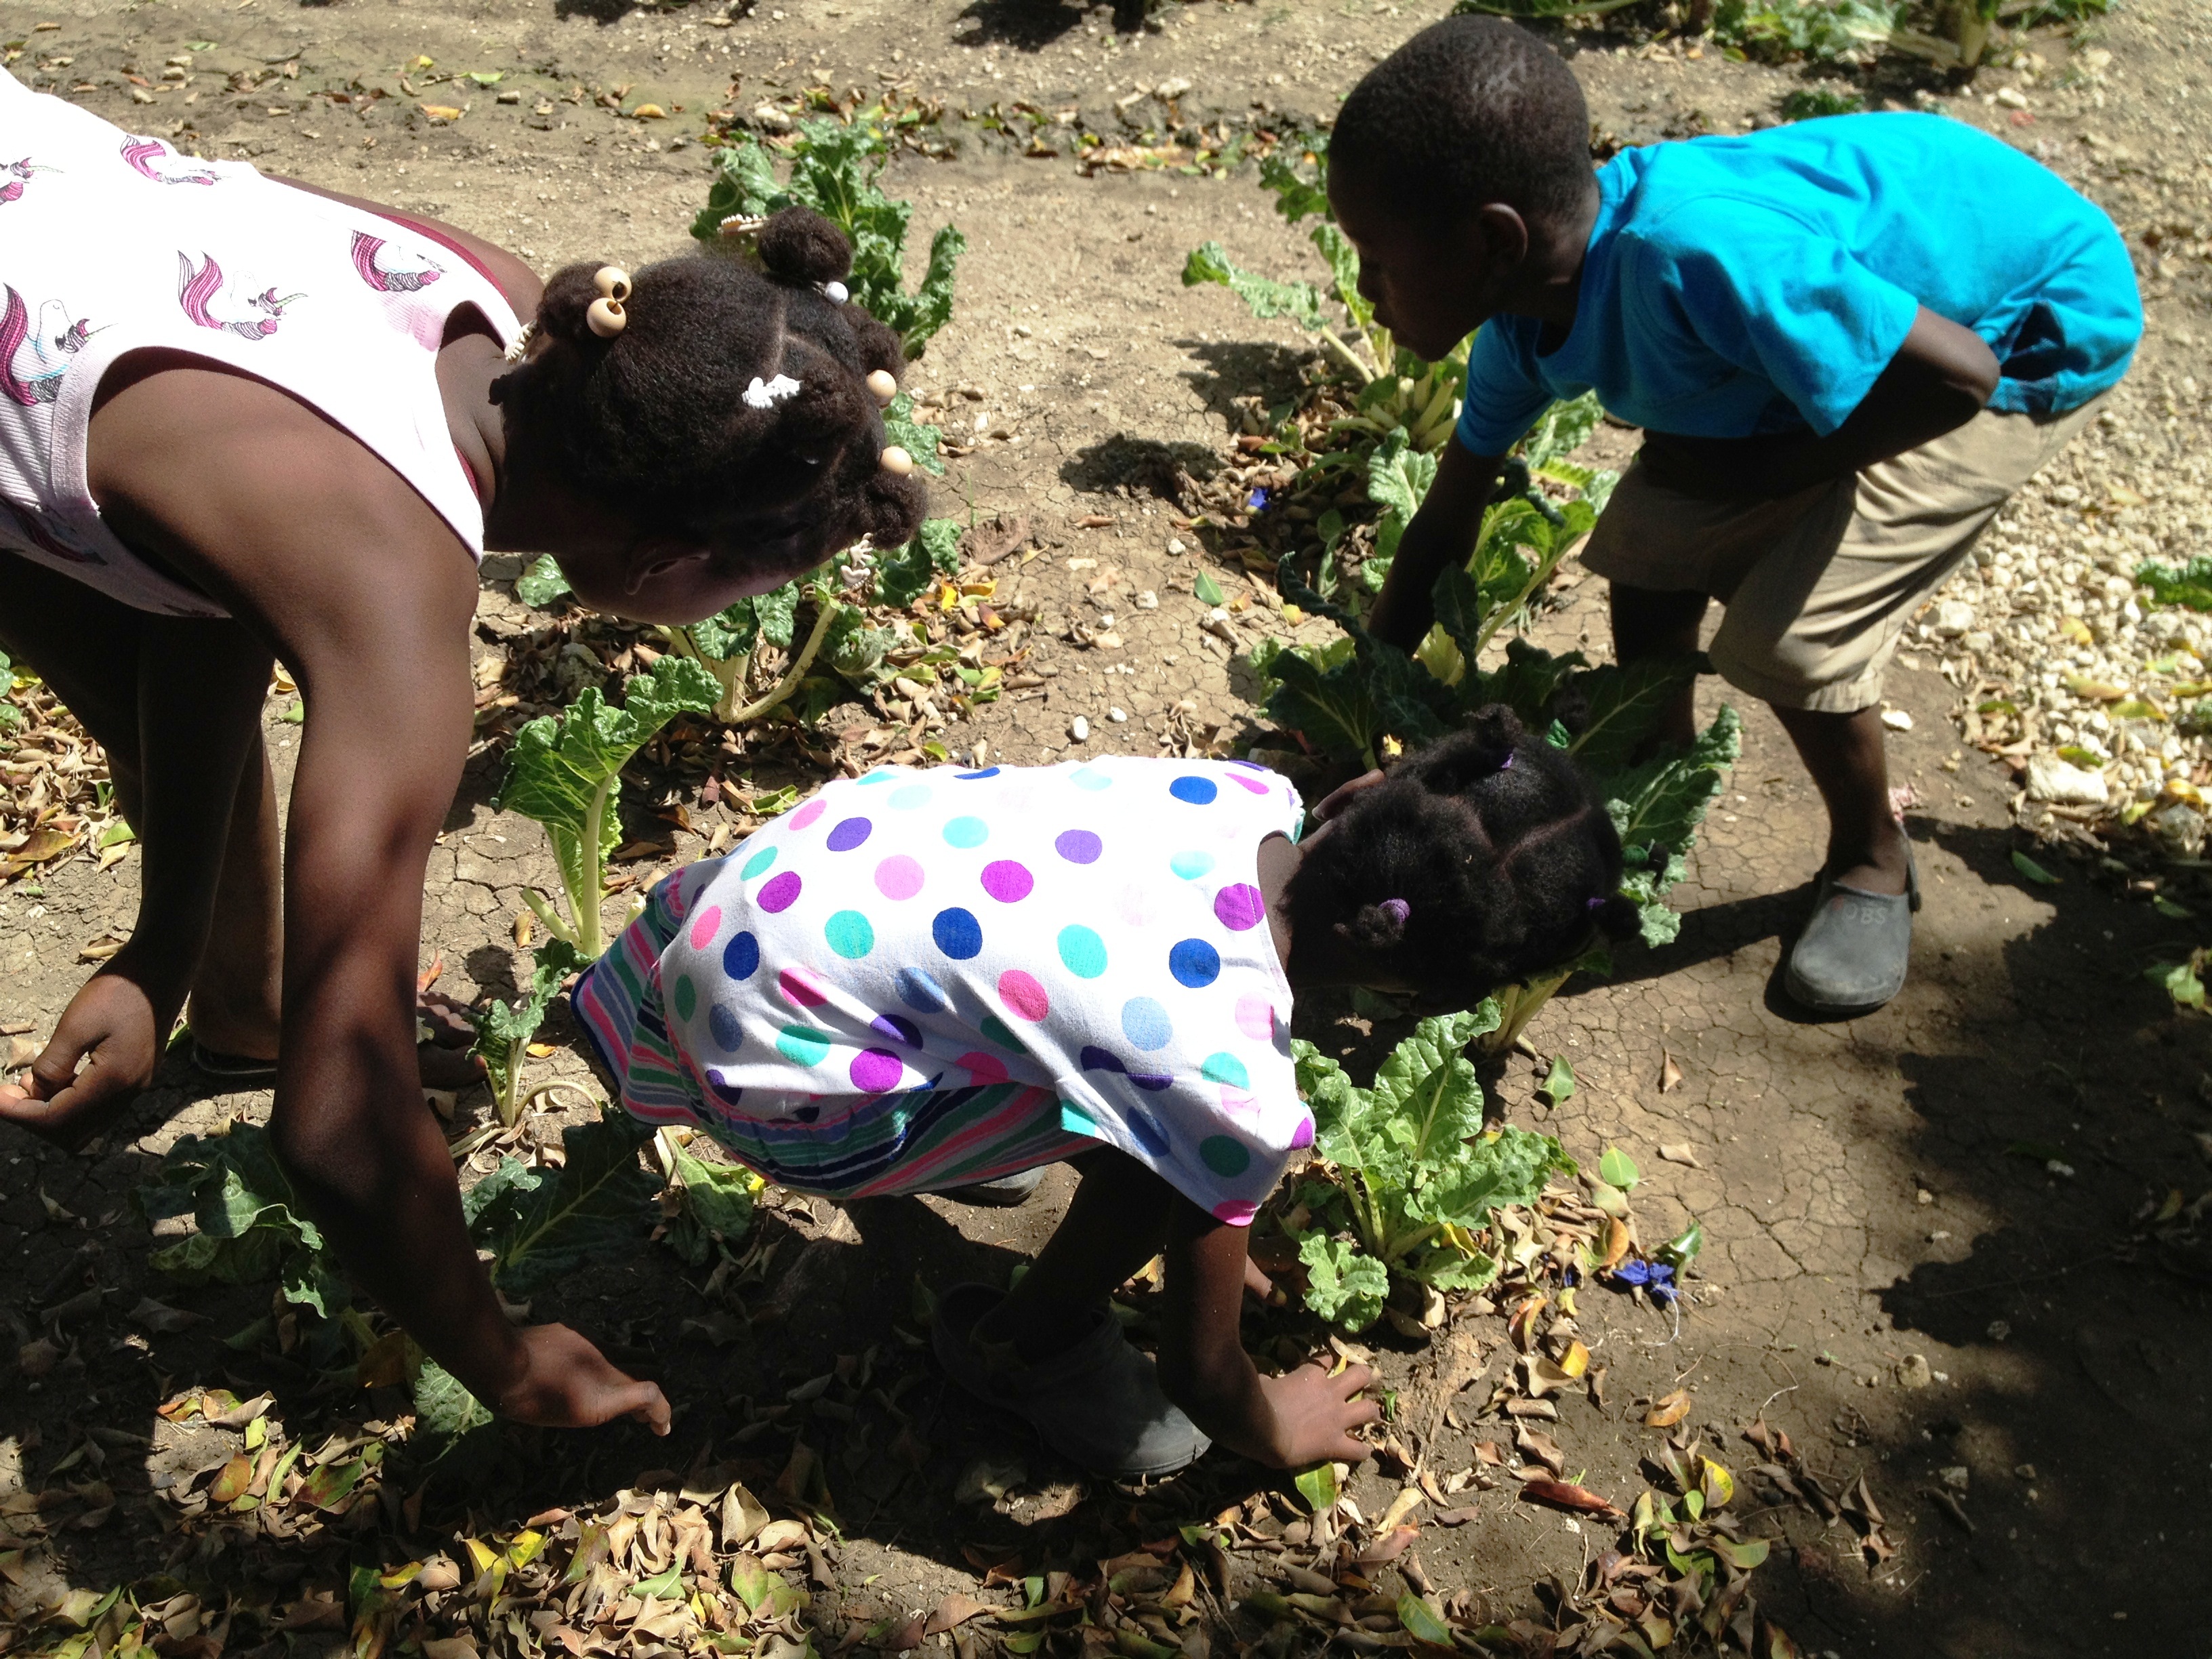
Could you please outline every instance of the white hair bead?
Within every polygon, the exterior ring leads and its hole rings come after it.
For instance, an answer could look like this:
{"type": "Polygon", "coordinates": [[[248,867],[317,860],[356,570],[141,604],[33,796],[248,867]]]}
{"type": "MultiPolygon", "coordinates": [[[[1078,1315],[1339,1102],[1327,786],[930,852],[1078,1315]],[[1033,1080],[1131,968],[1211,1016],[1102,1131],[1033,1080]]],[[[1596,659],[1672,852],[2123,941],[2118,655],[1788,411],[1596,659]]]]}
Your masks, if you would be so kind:
{"type": "Polygon", "coordinates": [[[842,305],[847,303],[849,298],[849,290],[842,281],[832,280],[821,284],[821,292],[835,304],[842,305]]]}

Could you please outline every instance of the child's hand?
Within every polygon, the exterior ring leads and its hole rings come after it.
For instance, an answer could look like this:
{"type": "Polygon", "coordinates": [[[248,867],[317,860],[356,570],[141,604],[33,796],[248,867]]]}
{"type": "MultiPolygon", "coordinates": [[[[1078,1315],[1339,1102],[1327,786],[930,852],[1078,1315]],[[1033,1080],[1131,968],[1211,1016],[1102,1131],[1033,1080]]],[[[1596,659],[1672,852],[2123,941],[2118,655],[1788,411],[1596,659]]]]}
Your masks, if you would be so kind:
{"type": "Polygon", "coordinates": [[[1261,1376],[1258,1381],[1274,1422],[1267,1449],[1277,1468],[1299,1468],[1328,1460],[1357,1463],[1369,1455],[1371,1449],[1352,1431],[1381,1418],[1380,1406],[1361,1395],[1375,1379],[1371,1370],[1355,1364],[1332,1377],[1324,1365],[1315,1362],[1279,1376],[1261,1376]]]}
{"type": "Polygon", "coordinates": [[[52,1037],[33,1063],[26,1086],[0,1084],[0,1118],[64,1146],[74,1146],[95,1133],[150,1082],[161,1053],[161,1032],[166,1024],[146,989],[128,972],[112,965],[82,986],[61,1016],[52,1037]]]}
{"type": "Polygon", "coordinates": [[[658,1436],[670,1433],[672,1414],[668,1401],[657,1383],[633,1379],[610,1364],[588,1339],[565,1325],[548,1324],[525,1328],[516,1333],[523,1348],[525,1368],[521,1375],[506,1387],[493,1403],[499,1413],[520,1422],[548,1426],[590,1428],[626,1415],[647,1425],[658,1436]]]}

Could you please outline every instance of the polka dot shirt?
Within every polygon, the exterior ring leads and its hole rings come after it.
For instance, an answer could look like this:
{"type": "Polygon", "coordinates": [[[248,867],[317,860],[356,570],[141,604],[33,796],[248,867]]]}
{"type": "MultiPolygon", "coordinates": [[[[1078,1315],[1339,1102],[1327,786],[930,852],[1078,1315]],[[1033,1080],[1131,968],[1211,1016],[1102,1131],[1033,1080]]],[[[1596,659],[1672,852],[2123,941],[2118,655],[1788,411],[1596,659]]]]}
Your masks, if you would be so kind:
{"type": "Polygon", "coordinates": [[[1249,763],[1109,757],[1042,769],[882,770],[832,784],[724,857],[672,877],[665,948],[639,968],[683,1073],[696,1085],[700,1121],[744,1154],[745,1127],[823,1132],[888,1098],[1024,1084],[1062,1134],[1120,1148],[1221,1221],[1246,1224],[1313,1132],[1289,1060],[1290,989],[1274,950],[1255,870],[1261,842],[1271,834],[1298,835],[1304,810],[1287,781],[1249,763]]]}

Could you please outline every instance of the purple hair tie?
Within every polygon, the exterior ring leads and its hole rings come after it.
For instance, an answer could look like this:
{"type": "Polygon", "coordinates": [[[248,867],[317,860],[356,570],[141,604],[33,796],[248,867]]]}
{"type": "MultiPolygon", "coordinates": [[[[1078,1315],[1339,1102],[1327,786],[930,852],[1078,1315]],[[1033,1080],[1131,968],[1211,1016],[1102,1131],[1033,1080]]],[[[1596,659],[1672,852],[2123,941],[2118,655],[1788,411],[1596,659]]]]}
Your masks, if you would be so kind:
{"type": "Polygon", "coordinates": [[[1510,769],[1513,763],[1514,757],[1514,750],[1509,750],[1504,758],[1499,764],[1497,769],[1502,771],[1510,769]]]}
{"type": "Polygon", "coordinates": [[[1391,917],[1401,928],[1407,922],[1410,915],[1411,906],[1406,900],[1393,897],[1381,902],[1378,908],[1391,917]]]}
{"type": "Polygon", "coordinates": [[[1594,913],[1604,908],[1608,902],[1607,896],[1601,895],[1589,897],[1586,902],[1588,910],[1594,913]]]}

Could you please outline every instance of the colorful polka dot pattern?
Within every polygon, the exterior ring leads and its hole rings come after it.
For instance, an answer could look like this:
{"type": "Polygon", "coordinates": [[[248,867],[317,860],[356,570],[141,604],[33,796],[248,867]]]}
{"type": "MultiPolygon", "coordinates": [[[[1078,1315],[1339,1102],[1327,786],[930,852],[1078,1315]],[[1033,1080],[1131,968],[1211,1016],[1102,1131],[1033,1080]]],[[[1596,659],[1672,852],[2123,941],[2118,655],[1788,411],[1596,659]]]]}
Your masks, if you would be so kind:
{"type": "MultiPolygon", "coordinates": [[[[1033,1084],[1059,1114],[1049,1133],[1121,1146],[1225,1222],[1249,1223],[1289,1154],[1312,1144],[1313,1124],[1296,1097],[1288,1057],[1288,1005],[1255,873],[1258,843],[1269,833],[1295,834],[1303,815],[1284,781],[1256,767],[1115,757],[1058,768],[921,772],[888,769],[830,786],[736,851],[655,890],[668,909],[651,976],[664,998],[673,1069],[694,1079],[696,1121],[781,1135],[787,1157],[804,1155],[793,1135],[846,1133],[869,1100],[960,1098],[960,1092],[1033,1084]]],[[[854,1189],[890,1190],[927,1172],[880,1168],[854,1175],[854,1189]]]]}

